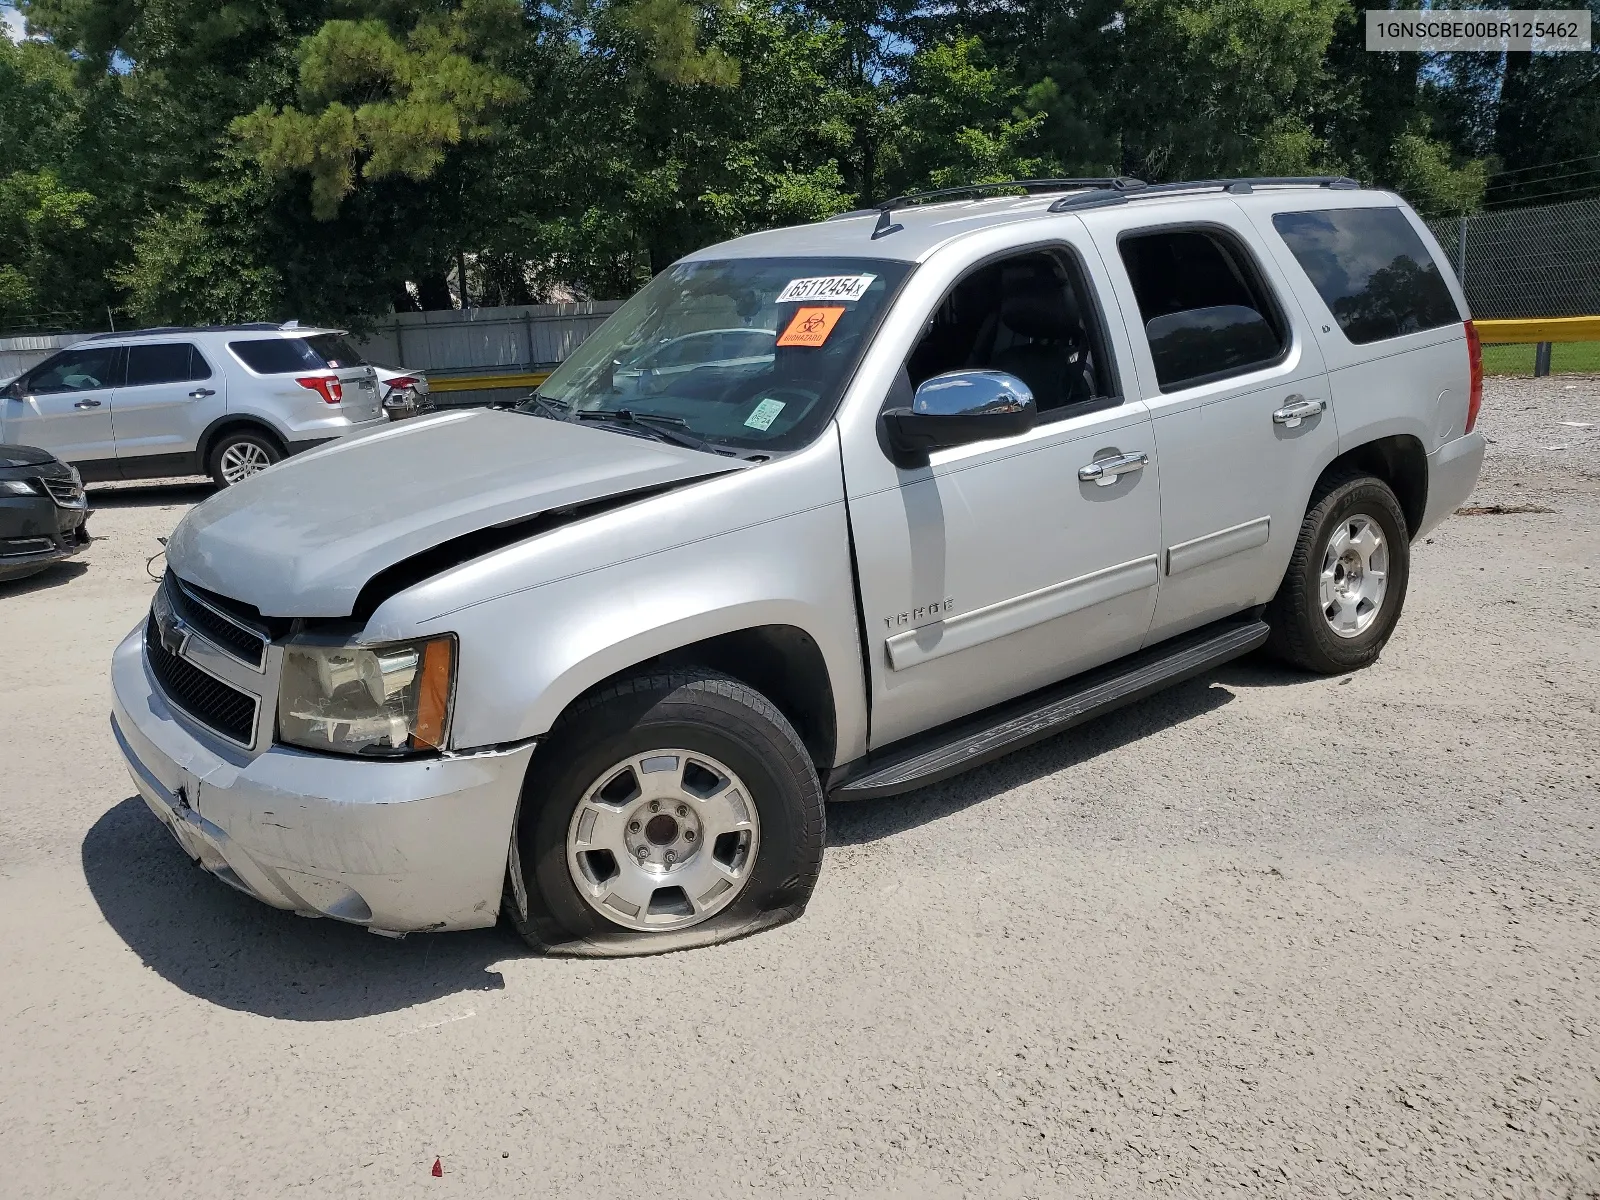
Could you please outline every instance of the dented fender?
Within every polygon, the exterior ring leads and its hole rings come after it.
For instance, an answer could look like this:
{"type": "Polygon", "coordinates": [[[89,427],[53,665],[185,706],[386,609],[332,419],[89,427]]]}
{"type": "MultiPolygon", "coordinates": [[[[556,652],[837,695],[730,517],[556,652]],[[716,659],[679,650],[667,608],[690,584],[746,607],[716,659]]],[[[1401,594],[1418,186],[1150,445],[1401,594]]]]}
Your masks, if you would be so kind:
{"type": "Polygon", "coordinates": [[[787,458],[691,485],[569,525],[454,567],[383,601],[367,624],[363,639],[378,641],[451,632],[460,640],[452,744],[469,746],[519,741],[546,733],[565,707],[589,688],[632,667],[714,636],[767,625],[796,628],[815,643],[826,666],[834,702],[837,753],[843,761],[866,750],[867,709],[848,527],[836,432],[831,428],[810,447],[787,458]]]}

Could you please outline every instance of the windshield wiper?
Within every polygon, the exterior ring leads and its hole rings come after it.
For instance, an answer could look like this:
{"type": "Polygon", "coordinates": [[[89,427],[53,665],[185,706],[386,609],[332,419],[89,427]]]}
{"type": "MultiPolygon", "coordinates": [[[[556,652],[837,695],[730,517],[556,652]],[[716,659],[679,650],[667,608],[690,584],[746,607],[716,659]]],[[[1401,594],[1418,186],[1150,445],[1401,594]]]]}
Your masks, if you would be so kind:
{"type": "Polygon", "coordinates": [[[536,392],[526,397],[511,407],[518,411],[529,412],[555,420],[566,421],[570,410],[562,403],[545,397],[536,392]]]}
{"type": "Polygon", "coordinates": [[[588,409],[576,411],[575,415],[578,420],[604,420],[643,431],[662,441],[699,451],[730,455],[732,451],[711,444],[702,439],[681,431],[689,427],[689,422],[681,417],[635,412],[629,409],[588,409]]]}

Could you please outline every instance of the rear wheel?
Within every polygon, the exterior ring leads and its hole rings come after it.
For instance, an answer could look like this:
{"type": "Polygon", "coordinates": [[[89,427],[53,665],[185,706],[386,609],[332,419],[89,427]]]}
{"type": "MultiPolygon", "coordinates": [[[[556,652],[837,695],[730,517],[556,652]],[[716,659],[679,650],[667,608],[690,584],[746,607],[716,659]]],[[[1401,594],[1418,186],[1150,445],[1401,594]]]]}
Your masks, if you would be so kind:
{"type": "Polygon", "coordinates": [[[219,488],[226,488],[264,470],[284,457],[283,451],[269,434],[251,429],[238,429],[224,433],[213,446],[208,457],[208,471],[219,488]]]}
{"type": "Polygon", "coordinates": [[[631,678],[581,701],[560,720],[536,755],[525,786],[509,871],[505,910],[513,926],[536,948],[591,955],[643,954],[720,942],[793,919],[802,913],[820,871],[824,834],[823,795],[814,767],[793,727],[764,696],[739,681],[707,671],[692,670],[631,678]]]}
{"type": "Polygon", "coordinates": [[[1329,675],[1359,669],[1375,661],[1395,628],[1403,606],[1409,575],[1409,533],[1399,502],[1388,485],[1373,476],[1353,472],[1323,481],[1304,519],[1289,569],[1266,614],[1272,631],[1268,647],[1286,663],[1329,675]]]}

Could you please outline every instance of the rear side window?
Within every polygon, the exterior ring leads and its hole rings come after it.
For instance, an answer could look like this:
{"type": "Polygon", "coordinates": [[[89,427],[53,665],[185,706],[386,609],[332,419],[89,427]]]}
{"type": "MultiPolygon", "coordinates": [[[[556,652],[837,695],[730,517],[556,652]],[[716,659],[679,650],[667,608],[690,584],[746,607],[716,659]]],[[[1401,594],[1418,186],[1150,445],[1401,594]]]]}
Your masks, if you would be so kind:
{"type": "Polygon", "coordinates": [[[1273,224],[1351,342],[1363,344],[1461,322],[1463,318],[1434,259],[1399,208],[1352,208],[1275,214],[1273,224]]]}
{"type": "Polygon", "coordinates": [[[309,370],[336,369],[364,365],[365,360],[344,337],[337,335],[314,335],[307,337],[247,339],[229,342],[229,347],[242,362],[257,374],[283,374],[309,370]]]}
{"type": "Polygon", "coordinates": [[[230,349],[251,370],[262,375],[291,373],[301,371],[322,369],[325,365],[322,360],[307,344],[307,339],[295,338],[265,338],[229,342],[230,349]]]}
{"type": "Polygon", "coordinates": [[[304,339],[311,350],[318,355],[329,368],[344,368],[365,365],[365,359],[346,338],[338,335],[315,335],[304,339]]]}
{"type": "Polygon", "coordinates": [[[1213,230],[1184,229],[1125,235],[1118,248],[1133,286],[1160,387],[1164,392],[1226,378],[1271,364],[1283,355],[1288,342],[1286,326],[1253,260],[1237,241],[1213,230]]]}
{"type": "Polygon", "coordinates": [[[195,346],[187,343],[162,343],[129,346],[125,386],[138,386],[203,380],[212,377],[210,368],[195,346]]]}

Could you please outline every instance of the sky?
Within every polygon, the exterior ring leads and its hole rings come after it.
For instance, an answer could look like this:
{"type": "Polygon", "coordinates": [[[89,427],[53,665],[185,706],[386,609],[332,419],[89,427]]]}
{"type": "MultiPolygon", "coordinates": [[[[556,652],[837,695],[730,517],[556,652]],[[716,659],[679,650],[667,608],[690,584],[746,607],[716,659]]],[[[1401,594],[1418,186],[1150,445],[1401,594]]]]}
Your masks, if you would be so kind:
{"type": "Polygon", "coordinates": [[[7,37],[13,42],[20,42],[24,36],[24,20],[22,16],[11,4],[0,3],[0,17],[3,21],[7,37]]]}

